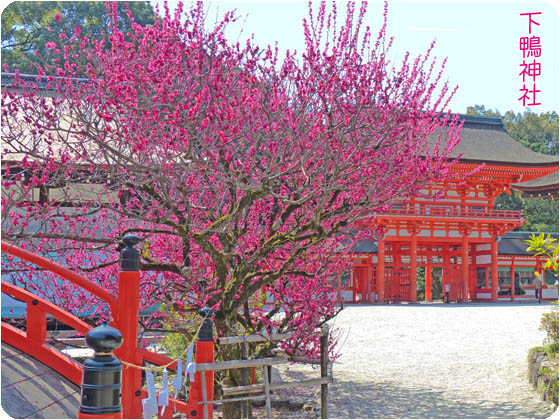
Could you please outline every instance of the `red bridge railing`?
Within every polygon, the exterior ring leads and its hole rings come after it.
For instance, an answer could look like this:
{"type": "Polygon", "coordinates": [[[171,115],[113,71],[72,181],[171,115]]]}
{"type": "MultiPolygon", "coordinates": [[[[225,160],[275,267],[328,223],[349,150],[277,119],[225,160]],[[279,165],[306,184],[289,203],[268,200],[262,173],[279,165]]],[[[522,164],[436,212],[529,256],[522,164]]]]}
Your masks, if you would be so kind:
{"type": "Polygon", "coordinates": [[[47,313],[84,335],[92,328],[80,319],[45,300],[25,290],[6,282],[2,281],[2,292],[27,304],[27,314],[25,326],[25,332],[3,321],[1,328],[3,341],[21,350],[62,374],[75,384],[80,385],[82,373],[81,365],[46,343],[46,335],[47,313]]]}
{"type": "MultiPolygon", "coordinates": [[[[79,286],[93,294],[108,304],[113,318],[111,325],[121,331],[123,338],[123,345],[114,352],[124,365],[122,381],[122,405],[124,418],[142,418],[142,399],[147,397],[147,390],[142,388],[142,372],[139,368],[145,361],[158,365],[165,365],[172,370],[177,369],[177,362],[163,355],[138,347],[138,317],[140,273],[138,269],[138,251],[132,247],[139,239],[134,237],[126,237],[122,240],[128,245],[121,253],[121,267],[118,278],[118,297],[114,296],[101,286],[70,270],[41,256],[6,242],[1,242],[2,251],[43,268],[79,286]]],[[[30,355],[79,386],[82,380],[82,365],[78,363],[48,344],[46,339],[47,313],[85,336],[92,327],[74,315],[47,301],[25,290],[2,280],[2,292],[27,304],[27,314],[25,332],[5,322],[1,322],[2,341],[30,355]]],[[[187,415],[188,418],[203,418],[203,411],[200,404],[202,400],[202,385],[201,374],[205,375],[206,394],[213,399],[213,372],[209,371],[195,374],[195,381],[191,383],[188,402],[169,398],[169,404],[160,418],[173,418],[173,409],[187,415]]],[[[213,342],[198,341],[195,348],[195,363],[213,362],[214,358],[213,342]]]]}

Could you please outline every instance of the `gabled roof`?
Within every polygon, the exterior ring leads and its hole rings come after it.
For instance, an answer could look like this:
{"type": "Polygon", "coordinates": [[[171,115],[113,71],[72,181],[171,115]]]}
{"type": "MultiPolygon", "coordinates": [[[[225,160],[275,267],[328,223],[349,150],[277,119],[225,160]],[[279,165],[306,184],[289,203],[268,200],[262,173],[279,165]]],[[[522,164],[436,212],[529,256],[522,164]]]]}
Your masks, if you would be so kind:
{"type": "Polygon", "coordinates": [[[548,175],[528,181],[510,185],[511,188],[520,192],[523,198],[540,197],[540,196],[549,197],[557,200],[559,193],[559,172],[557,171],[548,175]]]}
{"type": "MultiPolygon", "coordinates": [[[[498,255],[534,256],[534,251],[527,251],[528,245],[525,241],[529,239],[530,235],[535,232],[512,231],[514,232],[509,232],[503,236],[499,238],[498,245],[498,255]]],[[[559,235],[558,233],[550,233],[551,237],[558,239],[559,235]]]]}
{"type": "MultiPolygon", "coordinates": [[[[19,74],[20,79],[24,82],[29,82],[37,85],[37,89],[44,90],[53,90],[57,87],[51,80],[49,83],[48,77],[44,76],[29,74],[19,74]]],[[[1,88],[8,88],[13,87],[17,85],[16,80],[16,73],[7,73],[1,72],[1,88]]],[[[83,83],[89,80],[86,78],[70,78],[75,83],[83,83]]],[[[60,79],[59,77],[55,77],[55,79],[60,79]]]]}
{"type": "Polygon", "coordinates": [[[363,240],[358,240],[353,246],[352,252],[354,253],[361,254],[376,254],[378,249],[377,246],[376,242],[373,241],[369,239],[361,239],[363,240]]]}
{"type": "MultiPolygon", "coordinates": [[[[463,154],[460,161],[467,163],[486,163],[492,165],[518,166],[529,167],[543,166],[548,167],[558,165],[558,156],[554,156],[537,153],[527,148],[512,138],[507,132],[501,119],[497,117],[463,115],[459,116],[464,123],[461,133],[461,140],[453,152],[453,157],[463,154]]],[[[438,133],[434,133],[430,139],[434,143],[438,133]]]]}

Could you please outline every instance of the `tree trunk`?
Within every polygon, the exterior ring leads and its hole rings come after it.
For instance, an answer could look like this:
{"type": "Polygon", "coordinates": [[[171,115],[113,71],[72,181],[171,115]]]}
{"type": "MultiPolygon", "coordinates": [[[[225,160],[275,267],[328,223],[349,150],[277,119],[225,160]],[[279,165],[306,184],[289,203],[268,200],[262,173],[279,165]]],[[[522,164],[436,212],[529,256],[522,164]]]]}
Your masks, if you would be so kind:
{"type": "MultiPolygon", "coordinates": [[[[233,419],[234,418],[249,418],[247,410],[241,410],[244,402],[238,401],[233,403],[222,404],[223,418],[233,419]]],[[[239,369],[231,369],[233,370],[221,371],[222,383],[226,387],[241,386],[241,375],[239,369]]],[[[241,360],[240,348],[236,345],[224,345],[219,348],[219,353],[221,357],[222,361],[235,360],[241,360]]],[[[220,320],[215,320],[217,331],[220,331],[220,336],[230,336],[239,335],[231,327],[229,322],[220,320]]]]}

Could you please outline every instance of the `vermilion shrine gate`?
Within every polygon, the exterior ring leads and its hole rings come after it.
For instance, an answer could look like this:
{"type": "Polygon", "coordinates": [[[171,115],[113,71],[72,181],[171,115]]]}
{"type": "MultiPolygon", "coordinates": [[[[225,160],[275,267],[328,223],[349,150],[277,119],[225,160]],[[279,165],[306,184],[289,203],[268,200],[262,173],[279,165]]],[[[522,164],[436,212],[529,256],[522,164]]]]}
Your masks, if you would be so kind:
{"type": "MultiPolygon", "coordinates": [[[[449,299],[455,301],[481,300],[526,299],[535,287],[534,270],[542,271],[541,261],[519,249],[516,253],[498,252],[498,240],[512,241],[506,234],[525,223],[521,211],[501,210],[495,207],[495,199],[502,193],[509,193],[512,184],[527,185],[530,181],[557,176],[558,157],[533,152],[511,138],[507,133],[500,119],[492,117],[462,116],[464,124],[461,134],[462,139],[455,152],[463,155],[453,167],[458,178],[448,180],[445,185],[431,186],[429,192],[444,189],[443,197],[436,201],[419,196],[404,199],[391,206],[386,212],[369,215],[360,220],[361,227],[368,229],[372,235],[371,241],[359,244],[354,253],[355,265],[350,276],[338,281],[338,299],[343,302],[369,303],[402,301],[417,302],[417,268],[425,267],[425,300],[431,300],[432,273],[436,269],[443,285],[449,284],[449,299]],[[462,174],[469,174],[464,184],[459,177],[462,174]]],[[[558,298],[557,285],[555,290],[543,297],[558,298]]]]}

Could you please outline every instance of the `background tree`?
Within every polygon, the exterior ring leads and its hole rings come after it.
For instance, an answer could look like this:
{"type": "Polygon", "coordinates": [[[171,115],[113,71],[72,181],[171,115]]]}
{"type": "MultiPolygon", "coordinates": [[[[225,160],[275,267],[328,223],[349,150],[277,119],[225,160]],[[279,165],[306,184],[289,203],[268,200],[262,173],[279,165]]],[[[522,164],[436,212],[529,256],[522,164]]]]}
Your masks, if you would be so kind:
{"type": "MultiPolygon", "coordinates": [[[[72,2],[68,1],[44,1],[39,2],[31,1],[13,1],[3,11],[1,17],[2,59],[4,70],[12,72],[17,68],[23,73],[35,73],[35,68],[32,63],[50,59],[45,45],[49,42],[58,42],[61,31],[70,36],[76,33],[76,26],[81,33],[77,36],[92,39],[108,38],[111,28],[111,17],[107,14],[105,2],[97,1],[72,2]]],[[[154,18],[154,10],[148,1],[132,1],[127,4],[136,23],[143,25],[153,24],[154,18]]],[[[131,21],[127,19],[120,19],[119,25],[124,34],[128,33],[131,29],[131,21]]],[[[116,4],[120,15],[125,16],[124,12],[126,7],[123,1],[116,4]]]]}
{"type": "MultiPolygon", "coordinates": [[[[501,117],[510,136],[535,152],[553,155],[558,155],[559,116],[555,111],[538,114],[528,110],[523,113],[516,113],[509,111],[502,116],[498,110],[487,109],[482,105],[476,105],[467,108],[467,114],[476,115],[501,117]]],[[[496,199],[496,206],[501,209],[516,210],[523,210],[527,223],[516,230],[543,232],[559,232],[559,212],[558,203],[547,199],[535,198],[523,199],[518,192],[512,191],[510,195],[504,193],[496,199]]]]}
{"type": "Polygon", "coordinates": [[[536,152],[545,154],[558,155],[559,117],[555,111],[538,114],[528,109],[523,113],[516,113],[512,111],[507,111],[503,116],[499,110],[486,109],[484,105],[476,105],[467,107],[467,115],[475,115],[501,117],[503,119],[504,125],[510,136],[525,146],[536,152]]]}
{"type": "MultiPolygon", "coordinates": [[[[264,330],[293,331],[297,335],[284,348],[313,356],[318,351],[316,328],[337,313],[332,279],[348,270],[353,235],[348,232],[356,220],[387,207],[394,199],[420,192],[425,185],[445,180],[454,161],[448,157],[459,140],[458,117],[441,115],[454,91],[441,81],[444,62],[440,67],[429,51],[417,58],[407,57],[398,68],[389,62],[385,23],[374,38],[362,24],[367,5],[355,10],[353,3],[346,3],[346,17],[339,23],[335,4],[330,12],[323,2],[304,22],[305,49],[301,55],[289,51],[281,62],[274,48],[228,43],[223,30],[234,16],[230,12],[210,30],[202,2],[183,12],[182,4],[149,27],[132,23],[131,41],[112,23],[107,50],[104,41],[73,40],[70,33],[46,45],[59,62],[38,71],[53,70],[58,77],[45,76],[51,95],[36,90],[36,82],[16,79],[14,89],[2,92],[2,134],[4,141],[3,234],[24,247],[47,253],[112,290],[117,269],[115,247],[127,232],[142,236],[142,305],[165,302],[181,314],[205,305],[213,306],[218,334],[224,336],[264,330]],[[275,297],[274,305],[259,305],[259,295],[267,291],[275,297]],[[433,146],[427,139],[436,130],[441,130],[440,142],[433,146]],[[78,81],[73,77],[84,73],[88,79],[78,81]]],[[[78,290],[63,287],[47,273],[28,270],[21,281],[76,312],[100,307],[98,302],[78,290]]],[[[10,260],[6,268],[22,268],[19,262],[10,260]]],[[[113,4],[112,20],[120,21],[113,4]]],[[[238,416],[239,412],[227,410],[225,415],[238,416]]]]}

